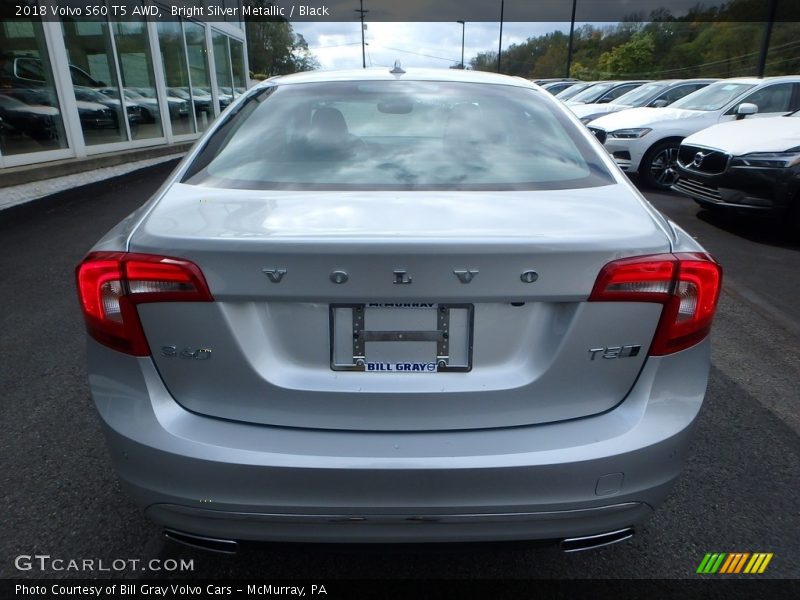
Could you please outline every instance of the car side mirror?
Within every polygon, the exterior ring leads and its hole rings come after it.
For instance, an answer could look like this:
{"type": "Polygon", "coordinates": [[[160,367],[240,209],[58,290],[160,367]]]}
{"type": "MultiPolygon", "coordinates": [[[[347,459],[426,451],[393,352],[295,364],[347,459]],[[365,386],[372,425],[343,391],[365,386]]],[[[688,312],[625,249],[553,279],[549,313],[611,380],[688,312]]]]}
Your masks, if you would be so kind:
{"type": "Polygon", "coordinates": [[[660,108],[668,106],[669,102],[665,99],[658,99],[651,103],[650,107],[660,108]]]}
{"type": "Polygon", "coordinates": [[[746,116],[756,114],[758,111],[758,105],[751,103],[741,103],[736,109],[737,120],[744,119],[746,116]]]}

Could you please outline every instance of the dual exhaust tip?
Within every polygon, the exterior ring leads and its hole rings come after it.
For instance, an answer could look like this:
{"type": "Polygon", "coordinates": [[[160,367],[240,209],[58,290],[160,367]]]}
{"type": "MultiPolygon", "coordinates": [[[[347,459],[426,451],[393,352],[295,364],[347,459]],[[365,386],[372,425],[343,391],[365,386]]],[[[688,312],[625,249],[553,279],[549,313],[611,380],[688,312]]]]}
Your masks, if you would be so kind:
{"type": "MultiPolygon", "coordinates": [[[[570,553],[591,550],[615,544],[632,538],[635,532],[631,527],[618,530],[594,535],[562,539],[560,543],[561,550],[566,553],[570,553]]],[[[237,553],[239,549],[239,542],[232,540],[200,536],[165,528],[164,533],[165,539],[194,548],[211,552],[232,555],[237,553]]]]}
{"type": "Polygon", "coordinates": [[[595,549],[614,544],[627,540],[633,537],[635,531],[631,528],[625,528],[620,530],[587,536],[563,539],[560,544],[561,550],[566,553],[571,553],[595,549]]]}
{"type": "Polygon", "coordinates": [[[233,555],[237,553],[239,549],[239,542],[232,540],[200,536],[170,529],[164,529],[163,534],[165,539],[187,546],[198,549],[216,553],[233,555]]]}

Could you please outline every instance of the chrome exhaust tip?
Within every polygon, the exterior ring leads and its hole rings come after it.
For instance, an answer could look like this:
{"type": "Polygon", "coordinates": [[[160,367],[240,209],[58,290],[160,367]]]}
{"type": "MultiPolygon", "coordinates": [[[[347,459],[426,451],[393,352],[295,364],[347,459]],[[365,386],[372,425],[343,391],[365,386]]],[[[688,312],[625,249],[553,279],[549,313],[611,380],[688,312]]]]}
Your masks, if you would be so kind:
{"type": "Polygon", "coordinates": [[[618,543],[633,537],[634,531],[631,527],[619,530],[588,536],[562,539],[561,546],[562,551],[566,553],[577,552],[594,549],[618,543]]]}
{"type": "Polygon", "coordinates": [[[224,539],[205,537],[169,529],[164,529],[163,534],[165,539],[198,549],[223,554],[237,554],[239,545],[237,541],[224,539]]]}

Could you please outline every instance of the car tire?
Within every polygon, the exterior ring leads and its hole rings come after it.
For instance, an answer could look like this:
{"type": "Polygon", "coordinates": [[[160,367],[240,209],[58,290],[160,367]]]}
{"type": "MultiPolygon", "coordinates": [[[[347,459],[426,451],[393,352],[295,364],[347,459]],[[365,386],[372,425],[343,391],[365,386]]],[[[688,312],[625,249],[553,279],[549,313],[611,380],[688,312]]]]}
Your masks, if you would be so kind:
{"type": "Polygon", "coordinates": [[[641,181],[649,188],[662,191],[668,190],[678,180],[677,163],[678,148],[680,144],[680,140],[666,140],[656,144],[650,148],[642,160],[639,171],[641,181]]]}

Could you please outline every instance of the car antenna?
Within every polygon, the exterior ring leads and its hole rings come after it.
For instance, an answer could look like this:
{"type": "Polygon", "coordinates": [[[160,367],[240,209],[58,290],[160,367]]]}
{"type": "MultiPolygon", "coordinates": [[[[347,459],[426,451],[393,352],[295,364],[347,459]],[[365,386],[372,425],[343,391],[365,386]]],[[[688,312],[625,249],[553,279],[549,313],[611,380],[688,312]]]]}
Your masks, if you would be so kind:
{"type": "Polygon", "coordinates": [[[401,64],[399,60],[395,60],[393,69],[389,70],[391,74],[404,74],[407,72],[406,71],[402,69],[401,64]]]}

